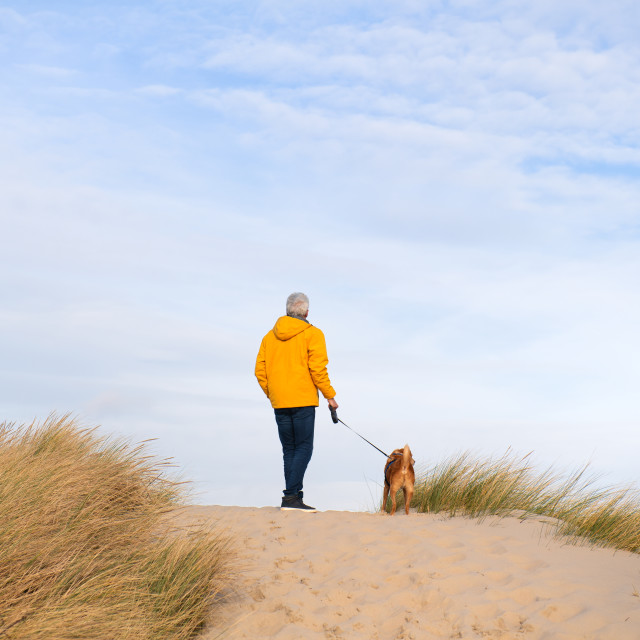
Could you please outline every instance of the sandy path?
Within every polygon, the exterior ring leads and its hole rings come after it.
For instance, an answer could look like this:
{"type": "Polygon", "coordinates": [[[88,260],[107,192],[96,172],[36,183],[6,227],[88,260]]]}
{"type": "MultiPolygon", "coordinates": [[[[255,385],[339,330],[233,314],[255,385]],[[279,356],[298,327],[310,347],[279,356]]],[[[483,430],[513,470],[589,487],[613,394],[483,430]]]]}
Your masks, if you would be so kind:
{"type": "Polygon", "coordinates": [[[220,623],[202,635],[203,640],[214,640],[226,626],[225,638],[296,640],[307,638],[386,640],[429,640],[434,638],[560,640],[640,640],[640,555],[567,545],[544,536],[541,524],[513,519],[483,521],[418,514],[389,516],[365,513],[335,512],[305,514],[270,508],[190,507],[190,515],[196,519],[217,520],[234,532],[246,566],[239,583],[237,596],[224,606],[220,623]]]}

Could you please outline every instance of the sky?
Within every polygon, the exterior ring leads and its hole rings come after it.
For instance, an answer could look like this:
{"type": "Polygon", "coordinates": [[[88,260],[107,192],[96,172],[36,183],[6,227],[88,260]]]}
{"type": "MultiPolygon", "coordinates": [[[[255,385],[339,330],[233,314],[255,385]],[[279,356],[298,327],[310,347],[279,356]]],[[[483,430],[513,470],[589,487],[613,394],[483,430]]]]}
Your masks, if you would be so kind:
{"type": "MultiPolygon", "coordinates": [[[[20,424],[68,412],[84,424],[136,443],[150,438],[149,452],[172,460],[193,486],[195,503],[252,506],[278,505],[283,487],[281,451],[272,410],[253,375],[260,340],[284,313],[287,294],[303,290],[310,298],[310,321],[326,334],[331,378],[343,421],[386,452],[409,443],[420,469],[466,450],[482,457],[532,454],[536,465],[570,471],[585,464],[607,484],[637,483],[640,442],[640,40],[640,4],[632,0],[554,2],[399,0],[254,1],[154,0],[134,2],[0,2],[0,420],[20,424]]],[[[305,479],[305,501],[323,509],[371,509],[380,502],[384,458],[345,427],[332,424],[324,399],[317,410],[315,451],[305,479]]]]}

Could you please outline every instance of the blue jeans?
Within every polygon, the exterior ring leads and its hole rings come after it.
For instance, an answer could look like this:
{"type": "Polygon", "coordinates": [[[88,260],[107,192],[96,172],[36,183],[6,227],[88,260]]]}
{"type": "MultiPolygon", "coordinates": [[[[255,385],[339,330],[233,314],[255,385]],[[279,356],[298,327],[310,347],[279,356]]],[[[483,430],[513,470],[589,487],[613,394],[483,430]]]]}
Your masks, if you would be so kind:
{"type": "Polygon", "coordinates": [[[283,452],[285,485],[284,496],[296,496],[303,488],[303,478],[312,455],[314,434],[315,410],[314,405],[305,407],[283,408],[274,410],[283,452]]]}

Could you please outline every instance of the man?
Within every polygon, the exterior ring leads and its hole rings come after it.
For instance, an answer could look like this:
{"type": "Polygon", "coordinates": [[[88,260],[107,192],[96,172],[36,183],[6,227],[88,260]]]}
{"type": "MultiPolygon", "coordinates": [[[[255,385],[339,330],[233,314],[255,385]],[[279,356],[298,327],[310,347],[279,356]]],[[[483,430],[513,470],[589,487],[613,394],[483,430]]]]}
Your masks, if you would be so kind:
{"type": "Polygon", "coordinates": [[[307,321],[309,305],[308,297],[303,293],[296,292],[287,297],[286,315],[279,318],[274,327],[262,340],[256,362],[255,374],[261,387],[273,406],[283,452],[285,488],[281,506],[282,510],[300,510],[306,512],[316,512],[314,508],[303,503],[303,478],[312,454],[314,433],[315,409],[319,404],[318,391],[327,399],[330,407],[337,409],[338,405],[326,368],[328,363],[323,332],[307,321]]]}

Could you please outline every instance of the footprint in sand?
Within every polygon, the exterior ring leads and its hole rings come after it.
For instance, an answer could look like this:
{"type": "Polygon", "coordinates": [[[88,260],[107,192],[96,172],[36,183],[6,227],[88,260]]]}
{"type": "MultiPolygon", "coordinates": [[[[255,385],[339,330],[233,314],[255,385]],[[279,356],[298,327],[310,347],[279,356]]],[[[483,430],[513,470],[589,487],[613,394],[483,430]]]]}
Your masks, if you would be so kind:
{"type": "Polygon", "coordinates": [[[510,634],[517,634],[517,638],[524,637],[520,634],[530,633],[535,630],[533,625],[529,624],[526,617],[513,612],[507,612],[502,615],[494,619],[488,626],[481,622],[477,622],[471,625],[471,628],[475,634],[480,637],[491,638],[508,638],[515,637],[510,634]]]}
{"type": "Polygon", "coordinates": [[[564,622],[582,612],[584,608],[576,604],[559,604],[549,606],[541,612],[542,616],[553,622],[558,623],[564,622]]]}
{"type": "Polygon", "coordinates": [[[303,556],[295,557],[288,557],[284,556],[286,557],[282,557],[275,559],[274,566],[279,569],[283,567],[284,565],[289,564],[293,564],[303,559],[303,556]]]}
{"type": "Polygon", "coordinates": [[[335,590],[329,590],[325,597],[326,602],[330,604],[343,605],[344,603],[353,599],[353,593],[339,589],[335,590]]]}
{"type": "Polygon", "coordinates": [[[260,587],[261,586],[256,586],[252,591],[250,595],[251,595],[252,599],[257,602],[264,600],[266,596],[260,587]]]}
{"type": "Polygon", "coordinates": [[[532,632],[535,628],[527,622],[527,617],[521,614],[514,612],[506,612],[496,620],[497,626],[504,630],[519,633],[525,633],[532,632]]]}
{"type": "Polygon", "coordinates": [[[274,613],[280,611],[284,612],[285,618],[288,623],[300,623],[304,622],[304,617],[297,611],[286,605],[282,603],[276,603],[273,608],[274,613]]]}
{"type": "Polygon", "coordinates": [[[328,640],[344,640],[343,631],[339,626],[332,626],[325,624],[323,629],[325,636],[328,640]]]}

